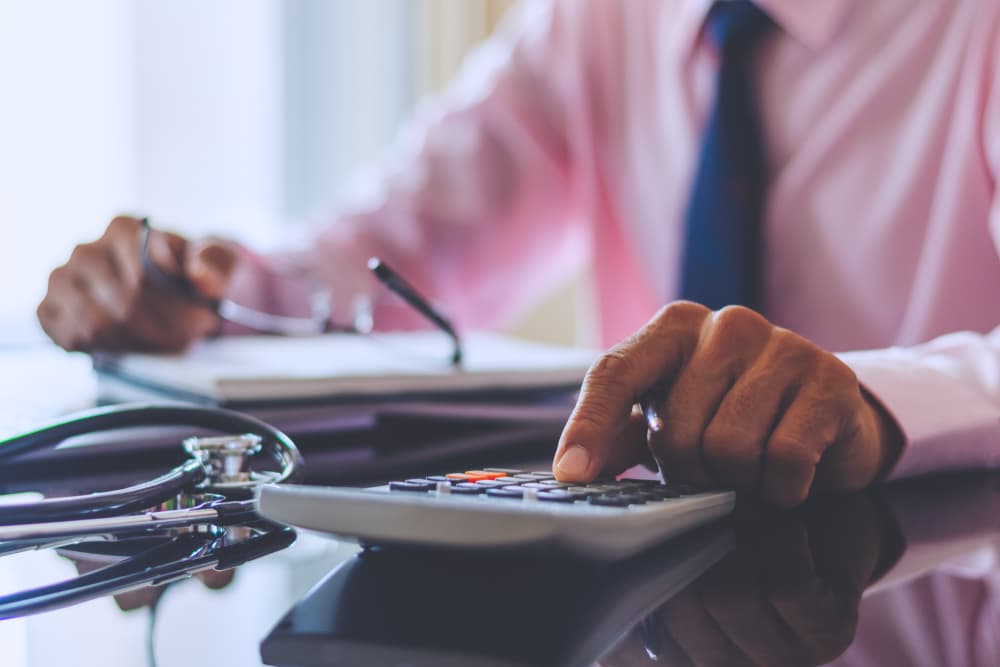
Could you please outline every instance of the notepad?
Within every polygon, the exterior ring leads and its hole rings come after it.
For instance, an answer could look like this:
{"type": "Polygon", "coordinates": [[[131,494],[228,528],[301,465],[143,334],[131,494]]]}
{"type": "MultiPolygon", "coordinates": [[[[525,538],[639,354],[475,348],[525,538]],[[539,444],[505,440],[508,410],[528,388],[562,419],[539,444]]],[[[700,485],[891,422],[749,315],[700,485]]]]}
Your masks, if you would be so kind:
{"type": "Polygon", "coordinates": [[[463,342],[464,356],[461,368],[450,364],[451,342],[437,331],[384,333],[368,335],[332,334],[310,337],[235,336],[200,342],[182,355],[131,354],[95,357],[95,367],[104,378],[146,394],[225,405],[282,403],[353,398],[451,396],[570,388],[578,386],[597,354],[595,350],[542,344],[488,333],[472,333],[463,342]]]}

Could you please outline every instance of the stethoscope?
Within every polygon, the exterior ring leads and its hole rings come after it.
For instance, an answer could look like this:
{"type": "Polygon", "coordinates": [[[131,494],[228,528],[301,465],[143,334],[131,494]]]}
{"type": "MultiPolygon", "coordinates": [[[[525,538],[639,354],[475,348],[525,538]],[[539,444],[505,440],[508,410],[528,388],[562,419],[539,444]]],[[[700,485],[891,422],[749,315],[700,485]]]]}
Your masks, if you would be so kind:
{"type": "Polygon", "coordinates": [[[286,434],[259,419],[234,411],[186,405],[119,405],[82,412],[24,434],[0,440],[0,464],[26,453],[57,445],[71,437],[123,428],[157,426],[184,426],[234,435],[186,438],[182,444],[189,458],[163,475],[129,487],[83,495],[44,499],[32,502],[0,505],[0,547],[15,541],[133,529],[149,529],[200,524],[224,525],[243,521],[254,512],[254,492],[260,485],[286,482],[300,472],[303,462],[297,447],[286,434]],[[276,470],[257,469],[255,462],[268,458],[276,470]]]}
{"type": "Polygon", "coordinates": [[[189,458],[162,476],[121,489],[0,506],[0,556],[33,549],[52,548],[68,553],[99,555],[112,561],[105,567],[69,580],[0,597],[0,619],[31,614],[139,587],[166,584],[210,568],[225,569],[286,547],[296,538],[293,530],[262,520],[255,512],[255,491],[262,485],[292,480],[302,469],[302,458],[291,439],[273,426],[247,415],[227,410],[183,405],[123,405],[79,413],[30,432],[0,440],[0,463],[39,449],[54,446],[71,437],[122,428],[157,426],[184,426],[228,434],[184,439],[182,444],[189,458]],[[273,470],[256,466],[265,459],[273,470]]]}

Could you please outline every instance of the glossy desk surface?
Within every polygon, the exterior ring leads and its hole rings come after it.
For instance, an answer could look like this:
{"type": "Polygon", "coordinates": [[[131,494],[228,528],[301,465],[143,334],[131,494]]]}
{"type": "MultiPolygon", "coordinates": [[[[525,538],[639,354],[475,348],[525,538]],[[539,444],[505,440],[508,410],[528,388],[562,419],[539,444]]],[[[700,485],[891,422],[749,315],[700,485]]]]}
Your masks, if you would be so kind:
{"type": "MultiPolygon", "coordinates": [[[[889,484],[865,494],[816,498],[798,511],[774,512],[741,498],[734,516],[624,562],[601,564],[572,559],[359,550],[353,545],[302,533],[291,546],[222,572],[212,569],[165,586],[143,588],[0,622],[3,665],[258,665],[535,665],[549,667],[585,665],[1000,665],[1000,475],[971,474],[889,484]]],[[[0,556],[0,596],[76,576],[106,563],[74,552],[48,549],[0,556]]],[[[6,490],[33,489],[31,479],[7,480],[6,490]]],[[[43,488],[72,491],[76,482],[48,482],[43,488]]]]}

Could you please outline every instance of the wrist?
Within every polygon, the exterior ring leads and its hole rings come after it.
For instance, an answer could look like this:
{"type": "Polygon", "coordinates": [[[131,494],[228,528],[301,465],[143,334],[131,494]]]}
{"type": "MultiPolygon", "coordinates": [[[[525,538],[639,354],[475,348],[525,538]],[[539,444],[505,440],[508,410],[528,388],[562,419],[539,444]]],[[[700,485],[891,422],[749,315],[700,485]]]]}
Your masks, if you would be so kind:
{"type": "Polygon", "coordinates": [[[872,482],[877,482],[885,479],[897,462],[902,451],[905,439],[901,427],[876,397],[861,384],[861,394],[875,424],[876,439],[877,443],[876,449],[877,453],[875,469],[872,482]]]}

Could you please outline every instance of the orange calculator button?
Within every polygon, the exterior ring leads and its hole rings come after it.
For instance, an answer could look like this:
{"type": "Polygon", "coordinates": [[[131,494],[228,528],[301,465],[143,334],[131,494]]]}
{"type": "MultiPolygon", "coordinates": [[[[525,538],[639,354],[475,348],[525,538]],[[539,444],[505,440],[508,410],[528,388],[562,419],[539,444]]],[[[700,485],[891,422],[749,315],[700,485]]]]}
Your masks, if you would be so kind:
{"type": "Polygon", "coordinates": [[[473,480],[469,480],[468,475],[463,473],[450,473],[445,475],[448,479],[458,481],[475,481],[473,480]]]}
{"type": "Polygon", "coordinates": [[[469,478],[469,481],[491,480],[507,476],[506,473],[500,472],[492,472],[480,470],[472,470],[465,473],[469,478]],[[475,477],[475,479],[471,478],[475,477]]]}

